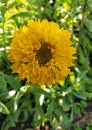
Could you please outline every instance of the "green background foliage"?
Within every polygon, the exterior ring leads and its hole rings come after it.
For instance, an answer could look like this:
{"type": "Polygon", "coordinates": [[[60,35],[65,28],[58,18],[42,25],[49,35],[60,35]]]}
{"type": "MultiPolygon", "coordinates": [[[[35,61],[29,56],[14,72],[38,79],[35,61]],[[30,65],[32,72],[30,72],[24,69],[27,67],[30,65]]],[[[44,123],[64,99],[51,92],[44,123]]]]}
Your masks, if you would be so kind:
{"type": "MultiPolygon", "coordinates": [[[[55,130],[59,127],[62,129],[67,130],[71,129],[71,125],[74,120],[74,116],[82,114],[87,106],[87,101],[92,99],[92,94],[92,0],[0,0],[0,126],[1,130],[7,130],[12,127],[16,127],[16,124],[19,123],[28,121],[30,122],[28,128],[33,129],[38,126],[44,125],[44,124],[49,122],[51,130],[55,130]],[[19,27],[23,25],[27,25],[28,19],[35,19],[33,20],[42,19],[47,19],[51,21],[57,22],[60,26],[71,31],[72,37],[72,41],[74,45],[77,49],[77,59],[75,62],[76,66],[73,68],[71,68],[72,72],[68,77],[59,84],[52,85],[48,88],[44,88],[44,86],[36,87],[31,84],[27,85],[24,81],[19,81],[17,75],[12,73],[11,64],[7,57],[8,53],[8,49],[15,32],[17,31],[19,27]]],[[[86,130],[91,130],[92,126],[92,122],[85,127],[86,130]]],[[[77,130],[81,130],[81,124],[73,129],[77,130]]]]}

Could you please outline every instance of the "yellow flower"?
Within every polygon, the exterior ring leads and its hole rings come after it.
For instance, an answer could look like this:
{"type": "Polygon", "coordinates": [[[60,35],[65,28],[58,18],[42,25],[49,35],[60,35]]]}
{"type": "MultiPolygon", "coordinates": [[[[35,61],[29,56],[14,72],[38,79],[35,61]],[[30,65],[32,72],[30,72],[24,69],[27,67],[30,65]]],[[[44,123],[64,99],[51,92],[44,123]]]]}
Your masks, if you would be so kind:
{"type": "Polygon", "coordinates": [[[69,31],[68,30],[60,29],[58,25],[59,24],[57,24],[53,22],[49,22],[46,20],[39,21],[41,20],[35,21],[31,20],[28,22],[28,26],[25,26],[21,27],[14,37],[10,46],[9,53],[9,59],[12,63],[12,67],[13,73],[17,73],[19,74],[19,78],[20,80],[25,79],[27,79],[27,82],[30,82],[37,85],[49,85],[57,83],[62,80],[69,74],[70,74],[70,67],[74,65],[73,63],[73,59],[75,59],[74,53],[75,54],[76,53],[76,49],[72,46],[72,44],[70,40],[71,36],[69,31]]]}

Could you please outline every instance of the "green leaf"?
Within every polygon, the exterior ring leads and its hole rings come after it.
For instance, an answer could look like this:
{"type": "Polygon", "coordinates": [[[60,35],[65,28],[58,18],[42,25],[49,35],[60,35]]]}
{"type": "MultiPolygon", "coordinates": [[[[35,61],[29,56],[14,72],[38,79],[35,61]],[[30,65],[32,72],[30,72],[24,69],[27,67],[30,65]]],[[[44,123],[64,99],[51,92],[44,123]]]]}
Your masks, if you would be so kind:
{"type": "Polygon", "coordinates": [[[54,114],[57,120],[60,121],[58,120],[62,117],[62,113],[61,109],[58,108],[58,106],[56,107],[54,107],[54,114]]]}
{"type": "Polygon", "coordinates": [[[41,125],[44,119],[44,115],[43,111],[41,107],[37,108],[36,107],[36,111],[34,115],[33,124],[36,126],[41,125]]]}
{"type": "Polygon", "coordinates": [[[89,20],[87,17],[85,20],[85,24],[87,28],[91,33],[92,31],[92,20],[89,20]]]}
{"type": "Polygon", "coordinates": [[[79,91],[77,92],[72,92],[75,94],[73,95],[77,97],[77,98],[85,100],[87,98],[83,95],[81,95],[79,91]]]}
{"type": "Polygon", "coordinates": [[[4,100],[2,101],[6,100],[9,93],[8,94],[8,89],[7,91],[5,90],[0,89],[0,99],[1,101],[4,100]]]}
{"type": "Polygon", "coordinates": [[[54,98],[48,106],[46,116],[47,114],[47,118],[48,117],[52,116],[52,114],[54,110],[54,98]]]}
{"type": "Polygon", "coordinates": [[[62,112],[62,118],[63,120],[62,124],[63,128],[68,129],[69,129],[70,124],[71,122],[68,116],[67,117],[67,113],[62,112]]]}
{"type": "Polygon", "coordinates": [[[30,17],[32,16],[31,12],[21,12],[17,14],[15,14],[8,18],[10,19],[7,20],[13,19],[16,20],[14,19],[19,17],[21,18],[25,17],[23,18],[30,17]]]}
{"type": "Polygon", "coordinates": [[[73,109],[75,114],[80,114],[80,110],[79,106],[78,106],[75,104],[74,103],[73,109]]]}
{"type": "MultiPolygon", "coordinates": [[[[19,118],[19,117],[22,110],[22,109],[19,108],[19,109],[14,112],[11,116],[11,120],[12,120],[13,117],[13,119],[14,125],[16,121],[17,123],[19,118]]],[[[11,122],[12,122],[12,121],[11,121],[11,122]]]]}
{"type": "Polygon", "coordinates": [[[15,127],[15,123],[14,118],[12,115],[8,115],[4,121],[2,125],[1,130],[7,130],[11,127],[15,127]]]}
{"type": "Polygon", "coordinates": [[[7,114],[9,114],[10,113],[7,107],[1,102],[0,103],[0,112],[7,114]]]}
{"type": "Polygon", "coordinates": [[[87,87],[85,87],[86,91],[87,91],[91,93],[92,93],[92,85],[89,85],[89,83],[84,85],[87,87]]]}
{"type": "Polygon", "coordinates": [[[21,84],[19,80],[15,77],[10,75],[6,75],[6,79],[8,83],[12,88],[17,89],[15,88],[19,89],[21,86],[21,84]]]}
{"type": "Polygon", "coordinates": [[[10,121],[8,118],[6,118],[2,125],[1,130],[8,130],[10,127],[11,126],[10,121]]]}
{"type": "Polygon", "coordinates": [[[81,101],[81,106],[79,107],[84,108],[88,107],[87,106],[87,105],[86,101],[81,100],[83,101],[81,101]]]}
{"type": "Polygon", "coordinates": [[[1,13],[4,18],[5,11],[6,13],[6,7],[4,2],[1,7],[1,13]]]}
{"type": "Polygon", "coordinates": [[[5,89],[7,88],[7,85],[5,79],[4,78],[0,73],[0,88],[5,89]]]}
{"type": "Polygon", "coordinates": [[[86,90],[82,90],[81,89],[80,94],[86,97],[92,97],[92,93],[88,92],[84,91],[86,90]]]}
{"type": "Polygon", "coordinates": [[[69,111],[70,107],[70,104],[66,98],[63,99],[62,109],[65,111],[69,111]]]}
{"type": "Polygon", "coordinates": [[[72,122],[74,118],[74,112],[72,107],[70,115],[70,122],[72,122]]]}
{"type": "Polygon", "coordinates": [[[82,130],[81,126],[77,125],[74,130],[82,130]]]}

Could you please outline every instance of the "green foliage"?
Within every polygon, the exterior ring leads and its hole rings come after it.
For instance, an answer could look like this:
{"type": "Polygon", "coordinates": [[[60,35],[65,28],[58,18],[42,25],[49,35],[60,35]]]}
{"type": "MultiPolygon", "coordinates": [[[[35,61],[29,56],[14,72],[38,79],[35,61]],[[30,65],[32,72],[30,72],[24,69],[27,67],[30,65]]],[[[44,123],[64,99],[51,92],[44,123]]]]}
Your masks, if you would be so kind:
{"type": "MultiPolygon", "coordinates": [[[[0,117],[1,127],[0,125],[1,130],[7,130],[11,127],[16,127],[16,124],[20,122],[25,122],[31,119],[29,127],[33,129],[38,126],[44,124],[45,122],[49,122],[52,130],[55,130],[58,126],[62,129],[69,130],[76,114],[79,115],[84,111],[87,106],[87,99],[92,99],[92,43],[91,45],[92,37],[92,1],[90,0],[55,0],[14,0],[15,1],[8,0],[1,0],[0,3],[0,117]],[[9,46],[13,36],[20,26],[27,24],[28,19],[48,19],[49,21],[53,21],[57,22],[60,26],[65,28],[71,31],[72,35],[72,40],[74,45],[77,49],[77,55],[78,59],[76,61],[76,66],[73,68],[71,68],[72,72],[66,79],[58,84],[53,85],[48,88],[44,88],[44,86],[35,87],[31,84],[27,85],[24,81],[19,81],[16,74],[12,74],[11,69],[11,65],[7,57],[8,51],[9,46]],[[2,120],[3,115],[5,117],[2,120]]],[[[85,130],[92,130],[92,123],[89,123],[85,130]]],[[[77,126],[74,130],[82,130],[81,126],[77,126]]]]}

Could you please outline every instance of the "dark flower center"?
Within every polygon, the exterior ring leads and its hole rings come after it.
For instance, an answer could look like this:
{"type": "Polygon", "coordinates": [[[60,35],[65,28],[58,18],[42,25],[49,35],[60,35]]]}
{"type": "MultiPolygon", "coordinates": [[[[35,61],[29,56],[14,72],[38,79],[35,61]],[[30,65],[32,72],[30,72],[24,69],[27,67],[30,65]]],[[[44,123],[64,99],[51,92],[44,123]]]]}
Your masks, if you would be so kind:
{"type": "Polygon", "coordinates": [[[40,49],[36,51],[36,56],[35,57],[38,61],[40,66],[43,66],[49,62],[52,57],[51,48],[48,44],[43,44],[40,48],[40,49]]]}

